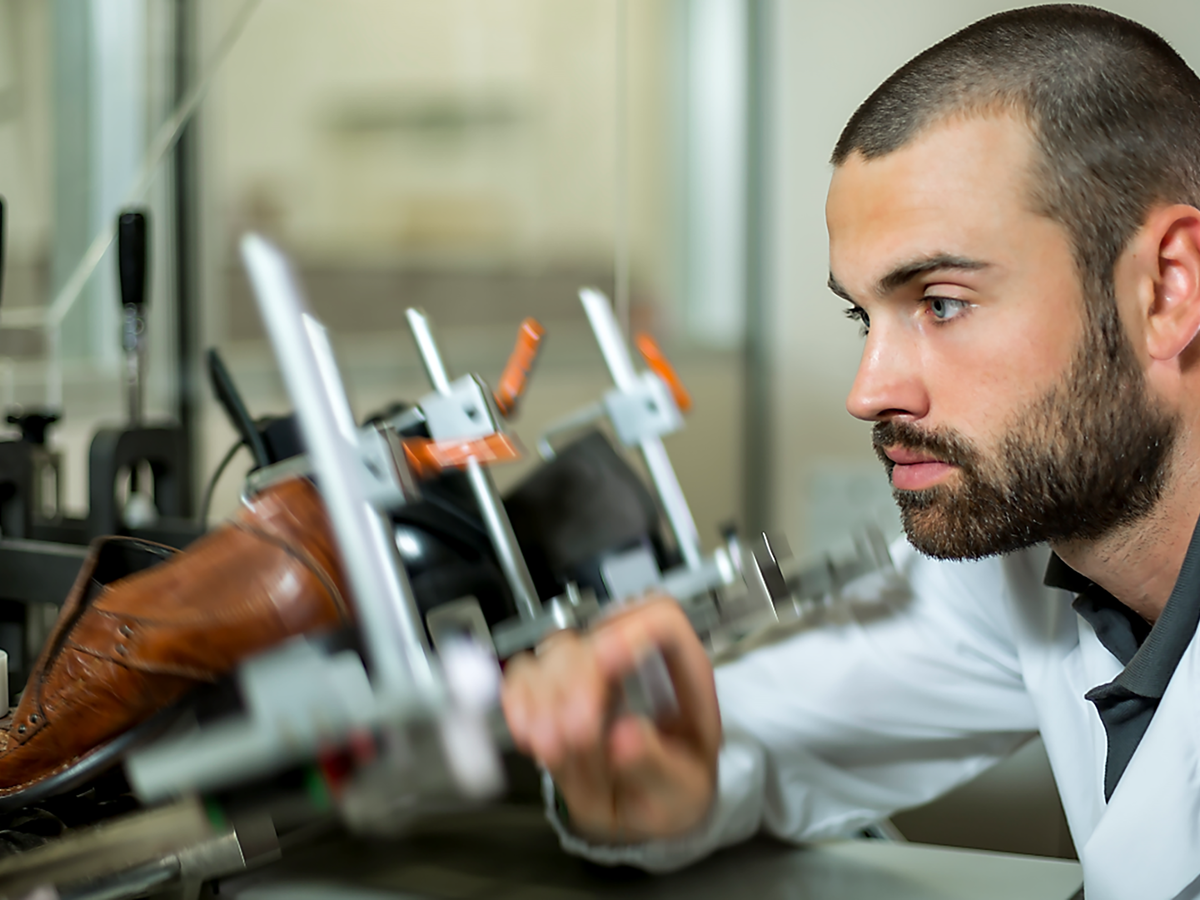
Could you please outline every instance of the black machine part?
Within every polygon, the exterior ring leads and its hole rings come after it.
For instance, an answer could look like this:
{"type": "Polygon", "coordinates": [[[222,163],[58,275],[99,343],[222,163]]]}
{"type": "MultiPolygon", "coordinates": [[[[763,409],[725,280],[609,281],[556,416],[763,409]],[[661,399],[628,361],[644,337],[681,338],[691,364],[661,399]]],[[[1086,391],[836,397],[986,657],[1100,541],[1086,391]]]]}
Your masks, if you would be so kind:
{"type": "MultiPolygon", "coordinates": [[[[121,341],[125,356],[128,422],[133,427],[140,425],[144,412],[144,362],[145,308],[147,299],[148,239],[146,214],[139,210],[128,210],[118,215],[117,232],[119,285],[123,316],[121,341]]],[[[131,473],[131,490],[136,490],[136,473],[131,473]]]]}
{"type": "Polygon", "coordinates": [[[147,264],[148,247],[147,242],[147,220],[145,212],[140,210],[129,210],[120,214],[118,221],[118,261],[121,302],[123,306],[135,306],[141,315],[146,304],[147,264]]]}
{"type": "Polygon", "coordinates": [[[607,556],[647,543],[653,550],[663,571],[675,562],[664,550],[661,513],[647,486],[601,431],[590,431],[557,452],[555,458],[538,468],[509,494],[505,501],[509,516],[540,596],[546,600],[563,592],[568,581],[593,589],[602,601],[608,595],[600,576],[600,565],[607,556]]]}
{"type": "Polygon", "coordinates": [[[58,413],[44,410],[16,410],[7,414],[6,419],[7,423],[17,426],[21,434],[21,441],[39,446],[44,446],[46,442],[46,433],[50,425],[54,424],[59,421],[60,417],[58,413]]]}

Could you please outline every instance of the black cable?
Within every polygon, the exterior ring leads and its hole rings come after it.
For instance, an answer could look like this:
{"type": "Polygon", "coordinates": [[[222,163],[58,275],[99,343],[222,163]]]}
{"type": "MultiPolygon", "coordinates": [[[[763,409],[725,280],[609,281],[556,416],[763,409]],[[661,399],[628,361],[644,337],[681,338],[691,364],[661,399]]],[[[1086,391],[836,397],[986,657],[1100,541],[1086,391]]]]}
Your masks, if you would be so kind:
{"type": "Polygon", "coordinates": [[[213,493],[219,479],[234,457],[239,449],[245,446],[245,442],[239,438],[230,448],[222,459],[208,483],[205,490],[198,518],[199,527],[206,529],[209,511],[213,493]]]}
{"type": "Polygon", "coordinates": [[[210,348],[206,355],[210,383],[215,396],[221,404],[235,430],[250,449],[256,467],[264,467],[272,462],[258,427],[250,415],[231,376],[215,348],[210,348]]]}

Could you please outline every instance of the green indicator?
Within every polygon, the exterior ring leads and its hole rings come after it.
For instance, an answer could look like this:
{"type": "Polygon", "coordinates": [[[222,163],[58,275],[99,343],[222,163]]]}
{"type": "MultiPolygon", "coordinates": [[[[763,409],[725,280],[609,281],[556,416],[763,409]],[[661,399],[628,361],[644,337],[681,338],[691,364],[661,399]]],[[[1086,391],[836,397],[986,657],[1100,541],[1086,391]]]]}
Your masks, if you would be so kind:
{"type": "Polygon", "coordinates": [[[318,768],[312,765],[305,770],[304,781],[306,792],[310,800],[316,809],[323,811],[331,809],[333,805],[331,796],[327,786],[318,768]]]}
{"type": "Polygon", "coordinates": [[[204,802],[205,810],[209,820],[215,830],[219,832],[225,830],[228,824],[227,818],[219,802],[213,798],[207,798],[204,802]]]}

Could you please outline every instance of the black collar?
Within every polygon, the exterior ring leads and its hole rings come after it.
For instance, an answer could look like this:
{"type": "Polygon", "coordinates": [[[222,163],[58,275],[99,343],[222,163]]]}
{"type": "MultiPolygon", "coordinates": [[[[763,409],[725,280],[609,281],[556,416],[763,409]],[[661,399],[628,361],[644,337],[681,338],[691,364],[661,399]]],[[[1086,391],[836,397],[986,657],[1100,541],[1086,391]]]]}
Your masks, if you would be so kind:
{"type": "Polygon", "coordinates": [[[1101,642],[1126,667],[1114,682],[1133,693],[1146,697],[1161,698],[1200,622],[1200,521],[1194,529],[1186,556],[1172,593],[1161,615],[1153,627],[1101,587],[1073,570],[1055,554],[1051,555],[1044,580],[1045,584],[1078,594],[1073,604],[1077,613],[1091,624],[1101,642]]]}
{"type": "Polygon", "coordinates": [[[1094,705],[1105,728],[1108,742],[1104,789],[1108,800],[1140,743],[1175,672],[1200,623],[1200,521],[1195,527],[1182,568],[1164,610],[1153,627],[1097,584],[1071,569],[1056,554],[1051,556],[1044,580],[1047,585],[1077,593],[1073,606],[1077,613],[1090,624],[1101,642],[1125,667],[1113,681],[1088,690],[1084,697],[1094,705]]]}

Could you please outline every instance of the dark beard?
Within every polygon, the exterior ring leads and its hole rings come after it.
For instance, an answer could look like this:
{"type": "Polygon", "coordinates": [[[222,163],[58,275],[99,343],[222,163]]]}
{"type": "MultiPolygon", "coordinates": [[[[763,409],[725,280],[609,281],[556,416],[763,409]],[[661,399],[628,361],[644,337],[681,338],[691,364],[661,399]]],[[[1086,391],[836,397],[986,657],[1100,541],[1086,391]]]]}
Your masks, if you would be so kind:
{"type": "Polygon", "coordinates": [[[1030,408],[1021,411],[993,458],[985,458],[973,444],[952,431],[929,432],[902,421],[879,422],[873,429],[873,444],[890,477],[895,464],[884,456],[884,448],[897,446],[930,454],[959,468],[960,483],[952,487],[942,484],[920,491],[894,490],[907,538],[922,554],[944,559],[974,559],[1011,552],[1040,543],[1097,539],[1150,513],[1162,495],[1179,422],[1151,401],[1142,371],[1124,333],[1107,340],[1095,323],[1088,322],[1088,333],[1062,384],[1055,386],[1030,408]]]}

